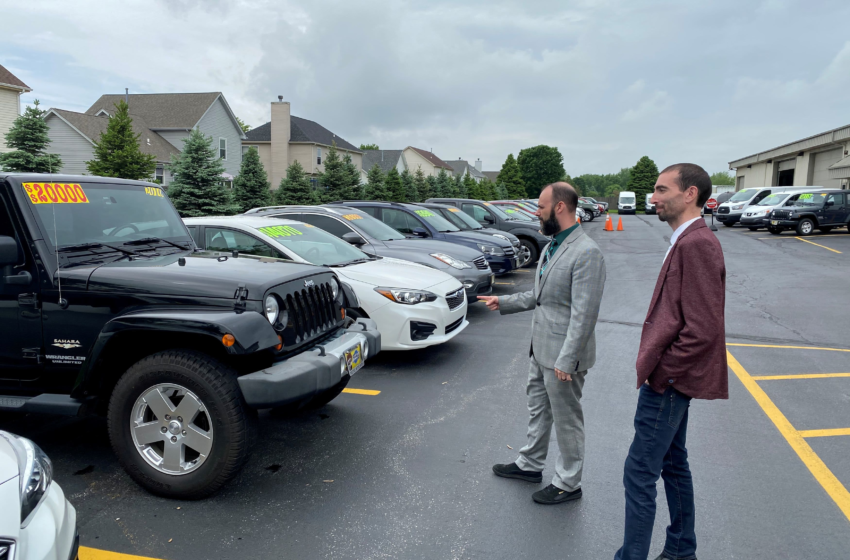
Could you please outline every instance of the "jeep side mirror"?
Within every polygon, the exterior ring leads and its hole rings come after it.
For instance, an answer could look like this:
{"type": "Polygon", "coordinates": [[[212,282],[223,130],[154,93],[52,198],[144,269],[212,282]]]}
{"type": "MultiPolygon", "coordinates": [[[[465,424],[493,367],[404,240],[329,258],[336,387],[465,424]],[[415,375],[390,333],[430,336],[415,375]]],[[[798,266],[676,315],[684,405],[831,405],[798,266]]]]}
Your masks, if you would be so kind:
{"type": "Polygon", "coordinates": [[[348,243],[355,246],[360,247],[366,244],[366,242],[361,236],[354,232],[350,232],[343,235],[342,239],[348,243]]]}
{"type": "Polygon", "coordinates": [[[417,236],[425,238],[430,236],[427,231],[427,230],[421,227],[417,227],[412,230],[412,233],[417,236]]]}
{"type": "Polygon", "coordinates": [[[13,237],[5,236],[0,236],[0,267],[15,265],[19,263],[19,249],[17,241],[13,237]]]}
{"type": "Polygon", "coordinates": [[[834,206],[834,201],[826,201],[824,205],[825,209],[826,208],[834,206]]]}

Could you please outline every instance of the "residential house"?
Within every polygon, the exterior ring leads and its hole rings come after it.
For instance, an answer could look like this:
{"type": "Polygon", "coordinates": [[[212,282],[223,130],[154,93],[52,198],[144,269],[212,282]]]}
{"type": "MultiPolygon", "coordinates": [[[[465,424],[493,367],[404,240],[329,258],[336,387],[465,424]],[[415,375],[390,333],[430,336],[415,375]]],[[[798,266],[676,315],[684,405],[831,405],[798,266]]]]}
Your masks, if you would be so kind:
{"type": "Polygon", "coordinates": [[[497,180],[500,173],[500,171],[482,171],[483,175],[491,181],[491,182],[495,183],[499,182],[497,180]]]}
{"type": "Polygon", "coordinates": [[[431,152],[418,148],[409,146],[403,150],[403,155],[407,168],[410,173],[415,173],[418,168],[421,168],[423,172],[426,176],[437,176],[442,168],[448,173],[453,175],[454,171],[451,166],[431,152]]]}
{"type": "Polygon", "coordinates": [[[407,167],[405,159],[403,156],[403,150],[367,150],[363,152],[361,178],[361,182],[366,184],[367,180],[368,172],[377,164],[385,175],[390,169],[395,168],[401,174],[407,167]]]}
{"type": "Polygon", "coordinates": [[[50,128],[51,152],[59,154],[63,161],[62,173],[87,174],[85,162],[93,159],[94,144],[106,126],[109,116],[114,113],[116,103],[123,99],[128,103],[130,116],[134,119],[134,131],[140,134],[140,150],[157,156],[156,177],[166,185],[171,181],[167,166],[171,155],[180,152],[192,128],[211,138],[224,167],[223,180],[229,183],[239,172],[241,161],[241,143],[245,136],[233,112],[220,92],[201,93],[133,94],[104,94],[84,113],[51,109],[44,117],[50,128]]]}
{"type": "Polygon", "coordinates": [[[8,132],[16,119],[21,114],[20,95],[33,90],[0,64],[0,152],[8,152],[13,150],[5,144],[5,136],[8,132]]]}
{"type": "Polygon", "coordinates": [[[277,189],[286,176],[287,168],[296,161],[300,163],[313,182],[317,187],[319,177],[324,171],[324,160],[330,147],[335,144],[341,158],[348,154],[358,169],[362,171],[363,151],[316,122],[291,115],[290,103],[282,101],[282,96],[278,96],[280,101],[271,103],[271,120],[249,131],[241,143],[243,152],[253,148],[257,149],[262,163],[269,177],[273,189],[277,189]]]}
{"type": "Polygon", "coordinates": [[[482,167],[482,163],[480,159],[477,160],[474,166],[465,160],[459,159],[447,162],[452,168],[454,176],[459,176],[462,180],[466,175],[470,175],[475,181],[480,183],[485,177],[484,173],[481,171],[482,167]]]}

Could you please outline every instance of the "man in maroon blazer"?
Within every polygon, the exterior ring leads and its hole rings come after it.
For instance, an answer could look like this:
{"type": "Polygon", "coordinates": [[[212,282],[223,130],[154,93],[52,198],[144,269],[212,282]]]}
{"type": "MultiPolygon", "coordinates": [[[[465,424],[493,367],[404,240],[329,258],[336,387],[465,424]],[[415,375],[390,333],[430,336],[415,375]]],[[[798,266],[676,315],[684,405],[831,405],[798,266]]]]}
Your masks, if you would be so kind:
{"type": "Polygon", "coordinates": [[[711,180],[705,170],[695,164],[677,164],[667,168],[659,175],[651,201],[655,205],[660,220],[669,224],[673,231],[643,327],[637,363],[637,386],[640,391],[634,422],[635,434],[624,468],[626,508],[624,542],[614,560],[647,560],[649,552],[656,510],[656,481],[663,477],[671,522],[667,528],[665,547],[656,560],[695,560],[696,542],[693,485],[685,446],[690,399],[728,399],[728,376],[725,343],[725,265],[721,245],[700,216],[700,210],[711,195],[711,180]]]}

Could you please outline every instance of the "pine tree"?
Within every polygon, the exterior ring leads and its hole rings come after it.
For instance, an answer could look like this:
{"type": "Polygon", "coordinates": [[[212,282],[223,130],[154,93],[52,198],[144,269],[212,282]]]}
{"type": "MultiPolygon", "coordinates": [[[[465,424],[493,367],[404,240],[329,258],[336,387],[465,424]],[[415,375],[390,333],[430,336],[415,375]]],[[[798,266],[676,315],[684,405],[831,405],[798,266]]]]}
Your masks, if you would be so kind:
{"type": "Polygon", "coordinates": [[[466,192],[468,198],[476,200],[481,200],[482,195],[479,188],[479,184],[467,173],[463,178],[463,185],[466,192]]]}
{"type": "Polygon", "coordinates": [[[378,201],[384,201],[388,200],[388,193],[385,184],[385,177],[378,164],[377,163],[368,171],[367,182],[365,189],[365,200],[378,201]]]}
{"type": "Polygon", "coordinates": [[[496,183],[495,190],[496,195],[499,200],[505,200],[509,199],[509,195],[504,183],[500,181],[496,183]]]}
{"type": "Polygon", "coordinates": [[[257,148],[249,148],[243,158],[238,176],[234,179],[232,196],[234,204],[238,207],[240,212],[245,212],[253,208],[268,206],[271,202],[270,186],[266,172],[259,158],[259,154],[257,148]]]}
{"type": "Polygon", "coordinates": [[[347,178],[347,183],[348,189],[346,199],[353,200],[360,200],[364,198],[364,188],[361,184],[361,175],[360,171],[355,164],[354,164],[350,154],[346,153],[343,159],[344,166],[347,178]]]}
{"type": "Polygon", "coordinates": [[[442,196],[441,191],[438,191],[437,177],[433,176],[427,176],[426,178],[429,188],[429,198],[434,198],[442,196]]]}
{"type": "Polygon", "coordinates": [[[194,128],[184,142],[183,152],[176,156],[172,156],[171,171],[174,179],[168,189],[169,197],[182,217],[197,217],[213,215],[229,215],[237,212],[237,208],[232,202],[230,191],[223,185],[222,178],[224,168],[212,143],[212,138],[205,136],[194,128]]]}
{"type": "Polygon", "coordinates": [[[91,175],[139,180],[153,177],[156,167],[156,157],[151,154],[146,154],[141,151],[139,141],[142,133],[134,134],[128,105],[123,99],[115,104],[116,111],[114,115],[108,117],[107,129],[102,133],[99,141],[95,142],[94,153],[94,159],[86,162],[87,169],[91,175]]]}
{"type": "Polygon", "coordinates": [[[421,202],[431,198],[430,191],[430,187],[425,175],[420,166],[419,165],[413,176],[413,181],[418,194],[418,198],[417,202],[421,202]]]}
{"type": "Polygon", "coordinates": [[[509,154],[502,167],[497,179],[499,182],[503,183],[507,191],[507,198],[512,199],[523,199],[528,196],[525,185],[522,178],[520,169],[513,154],[509,154]]]}
{"type": "Polygon", "coordinates": [[[400,180],[401,178],[403,188],[407,196],[408,201],[412,203],[420,202],[420,196],[413,177],[406,168],[400,175],[400,180]]]}
{"type": "Polygon", "coordinates": [[[333,143],[329,150],[324,162],[324,172],[321,176],[321,183],[324,189],[322,200],[327,202],[350,199],[350,177],[345,168],[345,163],[339,156],[335,143],[333,143]]]}
{"type": "Polygon", "coordinates": [[[281,182],[279,187],[275,193],[275,204],[282,205],[316,205],[320,203],[318,194],[313,188],[302,166],[299,161],[295,160],[287,169],[286,176],[281,182]]]}
{"type": "Polygon", "coordinates": [[[495,190],[495,186],[489,179],[485,177],[478,184],[480,193],[482,197],[482,200],[489,201],[496,200],[497,198],[495,190]]]}
{"type": "Polygon", "coordinates": [[[645,199],[645,195],[653,193],[655,184],[659,175],[658,169],[655,163],[647,156],[643,156],[632,169],[626,191],[631,191],[635,193],[637,202],[645,199]]]}
{"type": "Polygon", "coordinates": [[[460,175],[456,175],[454,179],[455,187],[459,198],[468,199],[469,195],[466,184],[460,175]]]}
{"type": "Polygon", "coordinates": [[[403,181],[395,166],[388,171],[385,180],[385,188],[388,196],[387,200],[394,202],[409,202],[408,194],[405,189],[403,181]]]}
{"type": "Polygon", "coordinates": [[[58,173],[62,170],[62,160],[58,155],[45,153],[51,141],[48,135],[49,128],[42,116],[47,112],[39,109],[39,100],[35,100],[33,107],[27,106],[23,115],[18,116],[5,136],[6,145],[15,151],[0,154],[0,168],[14,172],[58,173]]]}
{"type": "Polygon", "coordinates": [[[456,186],[452,175],[446,172],[445,169],[441,169],[437,177],[437,181],[441,195],[439,196],[446,198],[456,198],[457,196],[456,186]]]}

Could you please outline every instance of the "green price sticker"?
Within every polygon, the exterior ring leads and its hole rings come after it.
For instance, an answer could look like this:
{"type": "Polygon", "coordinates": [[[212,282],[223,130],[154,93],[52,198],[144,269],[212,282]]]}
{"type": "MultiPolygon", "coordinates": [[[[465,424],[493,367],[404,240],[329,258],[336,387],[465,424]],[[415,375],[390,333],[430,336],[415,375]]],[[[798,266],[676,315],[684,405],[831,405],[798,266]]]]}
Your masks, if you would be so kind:
{"type": "Polygon", "coordinates": [[[422,217],[430,217],[435,215],[431,212],[427,210],[415,210],[416,214],[422,217]]]}
{"type": "Polygon", "coordinates": [[[302,235],[302,232],[290,226],[270,226],[258,228],[259,231],[272,238],[287,237],[295,235],[302,235]]]}
{"type": "Polygon", "coordinates": [[[802,200],[812,199],[813,198],[813,194],[811,193],[806,193],[800,195],[799,199],[802,200]]]}

